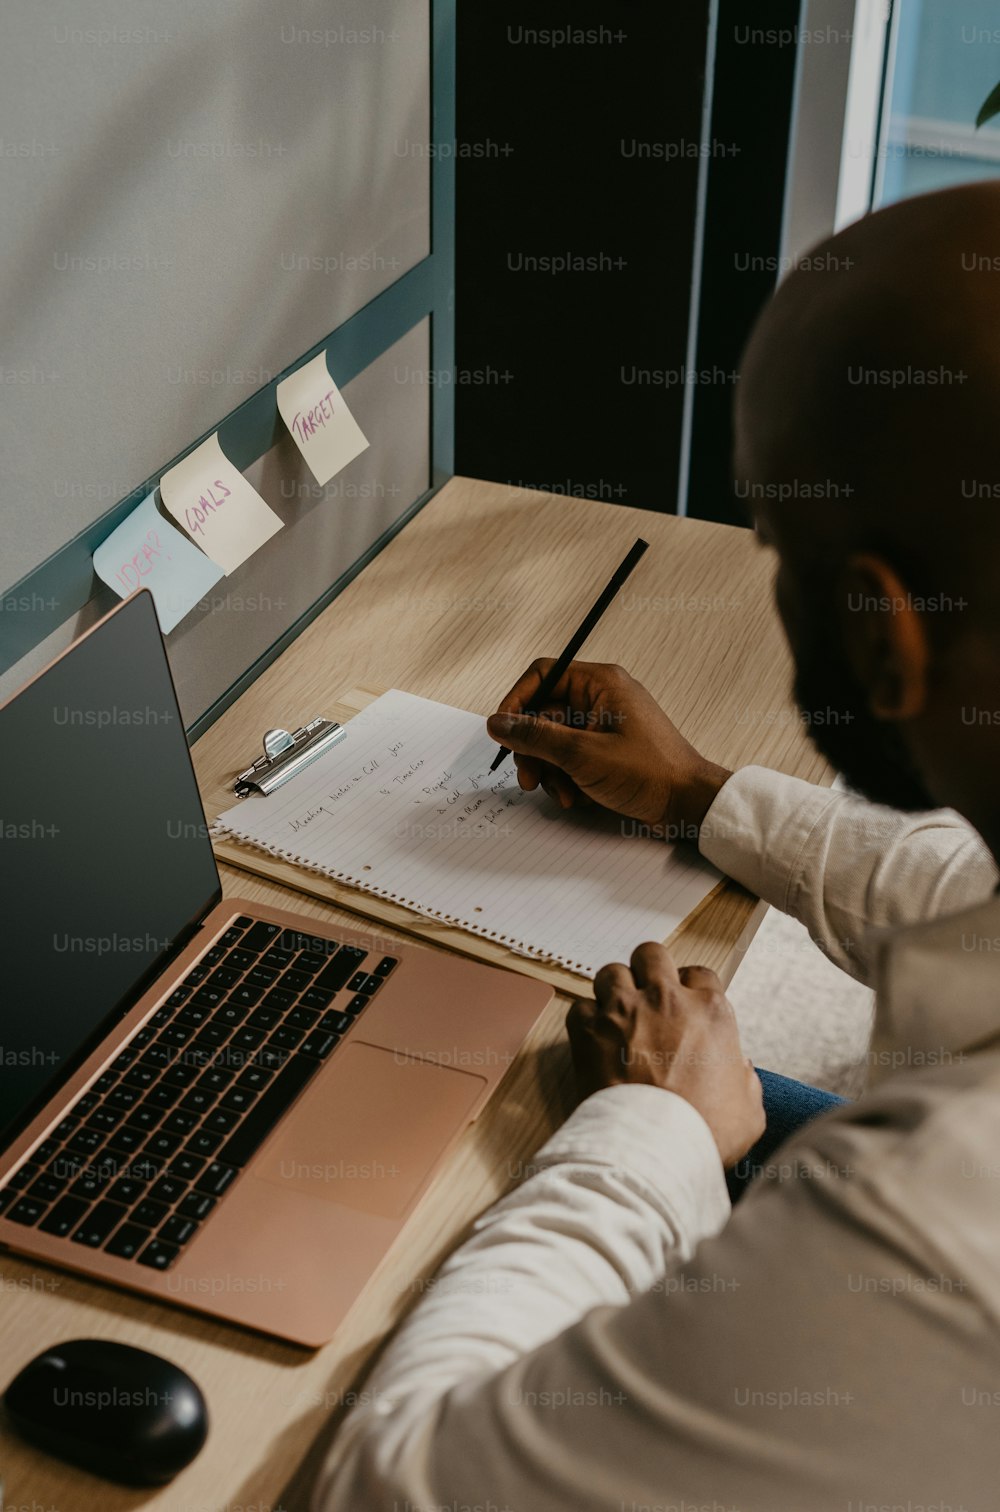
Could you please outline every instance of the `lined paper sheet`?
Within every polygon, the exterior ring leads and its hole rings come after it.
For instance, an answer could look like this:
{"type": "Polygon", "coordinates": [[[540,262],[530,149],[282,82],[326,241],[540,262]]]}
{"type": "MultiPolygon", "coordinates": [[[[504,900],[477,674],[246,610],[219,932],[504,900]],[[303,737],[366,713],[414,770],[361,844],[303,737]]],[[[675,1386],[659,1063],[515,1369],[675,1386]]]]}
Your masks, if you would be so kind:
{"type": "Polygon", "coordinates": [[[558,963],[590,978],[606,962],[627,959],[639,942],[666,939],[721,878],[694,850],[636,833],[638,826],[597,810],[563,812],[542,792],[526,794],[518,787],[513,760],[492,775],[488,767],[496,751],[480,716],[392,689],[349,721],[347,738],[270,796],[252,795],[218,817],[214,831],[496,941],[521,954],[558,963]]]}

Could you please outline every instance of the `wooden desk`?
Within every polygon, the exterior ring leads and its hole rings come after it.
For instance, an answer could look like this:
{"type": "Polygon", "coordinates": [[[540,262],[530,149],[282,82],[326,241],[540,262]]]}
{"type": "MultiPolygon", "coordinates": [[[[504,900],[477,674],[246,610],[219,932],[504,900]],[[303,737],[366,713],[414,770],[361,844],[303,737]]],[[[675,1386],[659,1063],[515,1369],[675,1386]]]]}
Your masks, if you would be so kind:
{"type": "MultiPolygon", "coordinates": [[[[771,561],[747,531],[455,478],[196,745],[194,756],[209,818],[228,805],[234,772],[257,750],[263,729],[320,715],[335,694],[355,684],[394,686],[487,714],[534,655],[557,655],[581,611],[639,533],[652,547],[585,650],[589,660],[618,660],[643,681],[691,739],[714,759],[733,767],[753,761],[819,781],[826,775],[789,703],[790,665],[771,604],[771,561]]],[[[213,1421],[208,1445],[190,1468],[162,1492],[118,1489],[35,1453],[5,1430],[0,1448],[4,1503],[71,1512],[147,1507],[178,1512],[292,1512],[305,1504],[308,1485],[335,1418],[386,1333],[478,1211],[498,1196],[571,1105],[562,1025],[569,1000],[556,999],[486,1112],[471,1130],[333,1342],[315,1354],[5,1256],[2,1262],[4,1381],[48,1343],[79,1336],[109,1336],[161,1353],[189,1371],[206,1393],[213,1421]]],[[[678,937],[676,956],[731,974],[763,911],[733,886],[678,937]]],[[[325,919],[349,917],[337,909],[226,867],[224,892],[271,902],[325,919]]]]}

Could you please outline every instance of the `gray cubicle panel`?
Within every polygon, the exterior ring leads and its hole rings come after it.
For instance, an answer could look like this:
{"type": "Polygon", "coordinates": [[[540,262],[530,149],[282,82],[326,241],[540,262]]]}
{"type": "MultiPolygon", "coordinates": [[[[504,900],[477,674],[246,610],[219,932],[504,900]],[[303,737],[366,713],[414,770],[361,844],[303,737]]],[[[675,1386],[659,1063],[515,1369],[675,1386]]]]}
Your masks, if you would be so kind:
{"type": "Polygon", "coordinates": [[[170,635],[168,645],[187,720],[194,725],[316,604],[441,476],[440,416],[432,424],[430,367],[441,365],[449,335],[450,202],[428,142],[449,123],[452,0],[87,0],[45,0],[6,10],[0,68],[0,527],[3,537],[0,613],[0,695],[8,692],[115,600],[89,570],[89,556],[171,463],[218,427],[224,448],[287,525],[170,635]],[[314,485],[276,415],[276,380],[320,350],[372,445],[324,490],[314,485]]]}

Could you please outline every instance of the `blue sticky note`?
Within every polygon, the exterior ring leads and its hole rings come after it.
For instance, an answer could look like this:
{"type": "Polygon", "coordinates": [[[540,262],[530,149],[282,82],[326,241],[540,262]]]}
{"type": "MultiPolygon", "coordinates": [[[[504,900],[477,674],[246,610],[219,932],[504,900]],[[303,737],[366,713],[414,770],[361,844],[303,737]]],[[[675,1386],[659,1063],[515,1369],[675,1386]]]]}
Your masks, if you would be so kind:
{"type": "Polygon", "coordinates": [[[148,496],[102,544],[93,555],[96,573],[123,599],[143,586],[151,589],[161,631],[166,635],[224,575],[223,570],[183,536],[156,508],[156,492],[148,496]]]}

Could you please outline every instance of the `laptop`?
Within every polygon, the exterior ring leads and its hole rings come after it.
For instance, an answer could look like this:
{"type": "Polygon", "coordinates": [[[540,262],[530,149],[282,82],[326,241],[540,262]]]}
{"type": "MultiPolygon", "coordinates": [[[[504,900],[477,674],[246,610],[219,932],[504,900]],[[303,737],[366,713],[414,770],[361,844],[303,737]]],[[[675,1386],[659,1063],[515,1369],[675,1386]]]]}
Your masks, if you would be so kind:
{"type": "Polygon", "coordinates": [[[551,988],[515,973],[384,939],[373,931],[223,896],[152,596],[143,589],[100,621],[0,709],[2,906],[6,930],[0,1015],[0,1244],[18,1254],[315,1348],[330,1339],[461,1134],[483,1109],[552,995],[551,988]]]}

